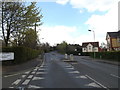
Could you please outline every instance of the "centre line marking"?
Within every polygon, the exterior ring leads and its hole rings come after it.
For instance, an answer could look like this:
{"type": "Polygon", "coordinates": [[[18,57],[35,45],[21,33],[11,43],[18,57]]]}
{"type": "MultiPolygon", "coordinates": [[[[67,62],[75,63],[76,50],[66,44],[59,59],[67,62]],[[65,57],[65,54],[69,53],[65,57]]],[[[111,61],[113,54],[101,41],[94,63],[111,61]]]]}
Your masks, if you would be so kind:
{"type": "Polygon", "coordinates": [[[92,78],[90,76],[86,75],[85,76],[93,81],[102,87],[108,90],[110,90],[108,88],[103,85],[92,78]]]}
{"type": "Polygon", "coordinates": [[[118,78],[120,78],[119,76],[113,74],[109,74],[112,76],[118,78]]]}

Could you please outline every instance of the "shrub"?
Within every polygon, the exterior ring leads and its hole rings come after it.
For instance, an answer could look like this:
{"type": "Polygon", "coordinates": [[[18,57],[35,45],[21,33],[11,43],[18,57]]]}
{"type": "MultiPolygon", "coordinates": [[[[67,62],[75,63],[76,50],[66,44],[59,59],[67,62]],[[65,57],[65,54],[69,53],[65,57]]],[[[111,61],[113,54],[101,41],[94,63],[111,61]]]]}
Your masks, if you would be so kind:
{"type": "Polygon", "coordinates": [[[2,52],[14,52],[14,60],[2,61],[3,65],[6,65],[11,64],[9,65],[13,64],[16,64],[24,62],[32,59],[38,56],[41,52],[39,50],[35,50],[30,48],[24,47],[4,47],[3,49],[2,47],[2,52]]]}
{"type": "MultiPolygon", "coordinates": [[[[120,51],[115,51],[117,52],[96,52],[95,54],[95,58],[103,59],[115,61],[120,61],[120,51]]],[[[93,57],[93,54],[95,53],[91,53],[90,56],[93,57]]]]}

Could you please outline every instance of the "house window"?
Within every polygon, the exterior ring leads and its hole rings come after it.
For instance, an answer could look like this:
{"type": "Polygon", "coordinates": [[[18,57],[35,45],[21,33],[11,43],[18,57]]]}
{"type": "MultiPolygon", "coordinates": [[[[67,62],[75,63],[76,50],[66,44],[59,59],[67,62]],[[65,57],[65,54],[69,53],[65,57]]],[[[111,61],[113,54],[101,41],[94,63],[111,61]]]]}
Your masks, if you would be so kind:
{"type": "Polygon", "coordinates": [[[89,46],[89,50],[91,50],[91,46],[89,46]]]}

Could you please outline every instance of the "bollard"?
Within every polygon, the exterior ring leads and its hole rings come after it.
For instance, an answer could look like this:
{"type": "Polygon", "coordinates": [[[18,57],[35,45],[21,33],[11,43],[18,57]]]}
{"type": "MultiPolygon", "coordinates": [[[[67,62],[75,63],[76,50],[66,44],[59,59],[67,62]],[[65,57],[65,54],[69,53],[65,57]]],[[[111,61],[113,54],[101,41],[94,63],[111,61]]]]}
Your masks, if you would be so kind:
{"type": "Polygon", "coordinates": [[[68,57],[66,53],[65,55],[65,59],[68,59],[68,57]]]}
{"type": "Polygon", "coordinates": [[[73,54],[70,54],[70,60],[71,60],[75,59],[73,58],[73,54]]]}

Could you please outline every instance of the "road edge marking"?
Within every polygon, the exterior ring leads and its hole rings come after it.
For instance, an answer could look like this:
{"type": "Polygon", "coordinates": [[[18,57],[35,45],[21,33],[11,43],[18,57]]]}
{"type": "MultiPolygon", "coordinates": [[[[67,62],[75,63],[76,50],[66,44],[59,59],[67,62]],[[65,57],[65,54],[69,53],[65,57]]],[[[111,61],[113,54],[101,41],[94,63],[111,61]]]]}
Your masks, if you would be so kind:
{"type": "Polygon", "coordinates": [[[120,78],[119,76],[113,74],[109,74],[112,76],[118,78],[120,78]]]}
{"type": "Polygon", "coordinates": [[[100,83],[89,76],[87,75],[85,75],[85,76],[96,83],[102,87],[108,90],[110,90],[108,88],[100,83]]]}

